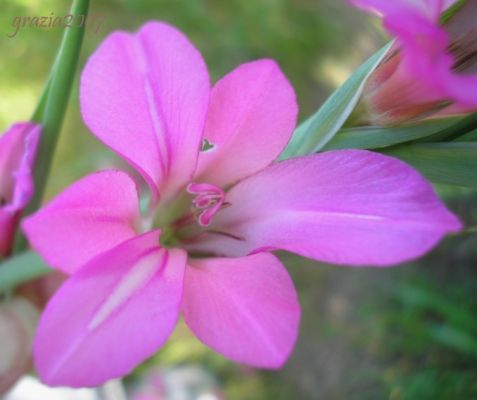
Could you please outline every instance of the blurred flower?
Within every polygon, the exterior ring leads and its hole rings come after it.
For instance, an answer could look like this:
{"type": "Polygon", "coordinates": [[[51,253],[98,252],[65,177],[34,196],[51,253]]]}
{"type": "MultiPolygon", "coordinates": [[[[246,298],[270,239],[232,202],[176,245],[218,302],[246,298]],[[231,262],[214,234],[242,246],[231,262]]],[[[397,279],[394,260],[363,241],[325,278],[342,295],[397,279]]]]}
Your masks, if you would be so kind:
{"type": "Polygon", "coordinates": [[[40,126],[30,123],[16,123],[9,128],[0,138],[0,259],[7,256],[10,252],[15,231],[21,212],[28,202],[33,194],[33,182],[31,174],[40,132],[40,126]]]}
{"type": "Polygon", "coordinates": [[[387,266],[420,256],[433,247],[446,233],[458,230],[461,224],[440,202],[429,185],[418,173],[399,160],[365,151],[334,151],[271,164],[288,143],[296,122],[297,108],[294,91],[275,62],[267,59],[243,64],[224,77],[210,90],[208,72],[200,54],[182,33],[167,24],[150,22],[134,34],[116,32],[110,35],[88,61],[81,78],[81,110],[88,127],[104,142],[134,166],[149,185],[152,195],[148,210],[141,216],[136,185],[126,173],[111,170],[92,174],[73,184],[38,213],[25,220],[23,227],[32,245],[53,267],[72,275],[49,302],[41,319],[34,346],[35,363],[42,379],[50,385],[94,386],[127,373],[152,354],[169,338],[181,311],[187,324],[201,341],[232,360],[257,367],[276,368],[283,365],[292,350],[298,333],[300,310],[294,286],[284,266],[270,251],[281,249],[326,262],[341,264],[387,266]]]}
{"type": "Polygon", "coordinates": [[[477,110],[477,19],[475,13],[477,6],[477,0],[467,0],[453,16],[441,25],[441,13],[456,1],[430,0],[350,0],[357,6],[379,14],[383,19],[384,26],[396,39],[395,44],[382,64],[377,68],[368,81],[363,96],[371,122],[377,124],[394,124],[422,118],[460,114],[477,110]]]}
{"type": "Polygon", "coordinates": [[[31,367],[31,343],[34,331],[38,318],[38,312],[34,306],[26,300],[21,298],[17,298],[11,301],[0,303],[0,396],[5,393],[16,381],[23,374],[31,367]]]}

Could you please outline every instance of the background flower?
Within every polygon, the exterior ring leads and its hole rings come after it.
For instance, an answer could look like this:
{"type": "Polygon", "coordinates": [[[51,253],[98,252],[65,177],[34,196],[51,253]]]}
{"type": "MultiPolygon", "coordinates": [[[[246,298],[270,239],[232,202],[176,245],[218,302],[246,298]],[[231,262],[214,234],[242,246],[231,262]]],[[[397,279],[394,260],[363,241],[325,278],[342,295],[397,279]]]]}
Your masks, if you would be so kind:
{"type": "Polygon", "coordinates": [[[40,132],[40,126],[30,123],[18,123],[11,126],[0,138],[0,258],[8,256],[10,252],[20,215],[22,211],[32,196],[34,188],[32,174],[32,169],[36,153],[40,132]]]}
{"type": "Polygon", "coordinates": [[[364,98],[372,122],[379,124],[409,123],[418,118],[423,118],[459,114],[477,110],[477,82],[475,53],[477,37],[477,23],[473,17],[477,3],[473,0],[467,1],[451,16],[441,23],[441,14],[456,1],[426,0],[411,1],[401,0],[391,2],[383,0],[353,0],[353,4],[379,14],[382,18],[384,26],[392,36],[396,38],[396,42],[386,58],[367,83],[364,98]]]}

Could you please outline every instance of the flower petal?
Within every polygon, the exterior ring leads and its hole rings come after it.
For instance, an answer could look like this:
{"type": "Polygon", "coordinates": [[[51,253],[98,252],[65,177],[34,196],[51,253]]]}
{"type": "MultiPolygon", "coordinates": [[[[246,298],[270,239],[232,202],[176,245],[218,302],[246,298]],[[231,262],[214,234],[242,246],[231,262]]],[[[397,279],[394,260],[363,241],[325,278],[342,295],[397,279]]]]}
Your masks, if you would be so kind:
{"type": "Polygon", "coordinates": [[[0,139],[0,257],[5,256],[9,253],[20,214],[31,198],[34,192],[34,186],[32,176],[32,169],[36,154],[41,129],[39,125],[26,122],[13,124],[0,139]]]}
{"type": "Polygon", "coordinates": [[[441,13],[447,8],[453,4],[457,0],[395,0],[391,1],[385,0],[348,0],[357,7],[373,12],[383,17],[392,16],[399,14],[418,13],[422,16],[434,21],[437,22],[441,13]]]}
{"type": "Polygon", "coordinates": [[[179,250],[168,251],[158,247],[159,235],[156,231],[132,239],[94,258],[63,285],[47,305],[40,322],[34,344],[34,357],[37,369],[42,380],[52,386],[65,385],[74,387],[97,386],[110,379],[125,375],[151,355],[166,341],[177,321],[182,293],[183,274],[186,261],[185,253],[179,250]]]}
{"type": "Polygon", "coordinates": [[[232,360],[257,367],[276,368],[284,364],[292,350],[297,337],[300,317],[300,308],[292,280],[278,259],[268,252],[241,258],[218,258],[190,260],[185,275],[182,309],[186,323],[202,342],[232,360]]]}
{"type": "Polygon", "coordinates": [[[441,13],[455,2],[451,0],[400,0],[396,1],[378,0],[352,0],[355,5],[382,15],[384,26],[396,39],[396,51],[390,59],[371,76],[364,94],[365,100],[371,113],[371,122],[379,124],[391,124],[402,123],[412,119],[429,117],[429,115],[441,116],[465,113],[472,111],[477,107],[477,75],[465,71],[471,63],[474,43],[471,20],[461,21],[462,14],[468,16],[474,5],[467,4],[470,8],[461,7],[458,13],[443,25],[439,22],[441,13]],[[380,71],[390,71],[385,64],[392,64],[395,72],[388,76],[384,75],[382,82],[377,82],[376,75],[380,71]],[[459,35],[452,37],[457,24],[459,35]]]}
{"type": "Polygon", "coordinates": [[[167,180],[173,191],[190,179],[195,169],[208,105],[210,87],[208,73],[201,55],[183,34],[166,23],[148,22],[136,33],[116,32],[110,35],[90,58],[82,74],[80,100],[83,117],[87,125],[97,137],[131,163],[145,178],[154,194],[166,185],[167,180]]]}
{"type": "Polygon", "coordinates": [[[239,256],[267,249],[283,249],[322,261],[338,264],[387,266],[418,257],[430,250],[445,234],[459,230],[460,224],[456,217],[448,211],[422,176],[406,164],[390,157],[362,150],[340,150],[280,162],[241,182],[228,192],[225,201],[232,205],[216,214],[210,228],[212,232],[190,247],[195,250],[210,251],[220,255],[239,256]]]}
{"type": "Polygon", "coordinates": [[[13,210],[18,210],[24,207],[30,199],[33,193],[33,182],[31,174],[41,130],[39,125],[27,122],[13,124],[0,139],[0,196],[7,207],[13,210]]]}
{"type": "Polygon", "coordinates": [[[23,221],[22,227],[34,249],[38,251],[51,266],[67,273],[73,273],[86,262],[98,254],[113,247],[136,234],[134,225],[139,218],[139,207],[136,187],[134,181],[124,172],[110,170],[89,175],[73,184],[39,211],[23,221]]]}
{"type": "Polygon", "coordinates": [[[204,137],[213,147],[209,150],[200,152],[198,169],[195,180],[214,184],[223,187],[262,169],[276,159],[288,142],[295,126],[298,109],[294,90],[276,63],[271,60],[261,60],[241,65],[218,82],[212,91],[210,107],[208,113],[204,137]]]}
{"type": "Polygon", "coordinates": [[[13,242],[16,227],[18,223],[20,217],[18,213],[12,213],[4,209],[0,208],[0,260],[4,257],[9,256],[13,242]]]}
{"type": "MultiPolygon", "coordinates": [[[[466,108],[477,105],[477,76],[458,72],[458,62],[451,48],[457,43],[451,41],[448,32],[436,22],[426,20],[415,14],[406,14],[402,13],[385,19],[384,22],[387,29],[397,37],[401,50],[402,64],[400,74],[402,78],[392,78],[396,81],[401,80],[401,85],[407,88],[410,93],[409,98],[410,102],[424,101],[447,102],[451,99],[455,101],[459,107],[466,108]],[[415,99],[410,98],[413,94],[415,99]]],[[[472,51],[469,43],[468,55],[465,51],[460,56],[468,60],[467,56],[471,57],[472,51]]]]}

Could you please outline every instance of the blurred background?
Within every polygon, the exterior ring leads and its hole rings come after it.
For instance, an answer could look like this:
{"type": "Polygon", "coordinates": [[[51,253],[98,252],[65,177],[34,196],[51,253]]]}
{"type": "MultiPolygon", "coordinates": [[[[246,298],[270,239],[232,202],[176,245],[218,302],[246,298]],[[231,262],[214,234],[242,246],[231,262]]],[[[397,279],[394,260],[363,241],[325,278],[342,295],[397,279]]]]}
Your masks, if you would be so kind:
{"type": "MultiPolygon", "coordinates": [[[[171,341],[154,357],[124,381],[129,397],[134,399],[203,400],[226,399],[274,400],[303,399],[477,399],[477,193],[461,188],[440,186],[438,190],[468,227],[467,232],[448,239],[426,257],[416,262],[389,269],[363,268],[356,269],[324,265],[285,254],[281,255],[296,284],[303,309],[300,337],[290,361],[281,371],[259,371],[233,364],[200,344],[181,322],[171,341]]],[[[377,21],[350,7],[341,0],[97,0],[92,3],[91,22],[86,31],[81,64],[109,32],[119,29],[134,30],[149,19],[165,20],[177,26],[191,39],[204,55],[214,81],[240,63],[267,56],[277,60],[297,91],[301,120],[318,108],[327,96],[362,62],[387,40],[377,21]]],[[[66,16],[69,2],[62,0],[0,0],[0,133],[14,121],[29,119],[41,92],[62,33],[60,28],[49,29],[24,27],[11,39],[14,18],[20,16],[66,16]]],[[[88,172],[112,166],[126,167],[87,131],[80,118],[76,83],[71,99],[48,188],[49,197],[88,172]]]]}

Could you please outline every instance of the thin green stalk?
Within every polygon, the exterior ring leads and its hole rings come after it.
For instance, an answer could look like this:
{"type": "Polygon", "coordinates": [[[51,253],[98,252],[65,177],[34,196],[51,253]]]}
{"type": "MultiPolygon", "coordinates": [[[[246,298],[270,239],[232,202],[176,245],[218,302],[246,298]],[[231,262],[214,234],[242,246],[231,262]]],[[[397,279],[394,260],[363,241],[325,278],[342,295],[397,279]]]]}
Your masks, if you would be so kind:
{"type": "MultiPolygon", "coordinates": [[[[34,171],[35,193],[26,210],[25,215],[32,213],[40,207],[48,177],[52,160],[69,99],[80,54],[81,46],[84,34],[84,23],[79,26],[72,26],[65,29],[64,35],[47,84],[32,119],[42,125],[42,133],[38,150],[34,171]]],[[[78,16],[83,15],[86,20],[90,0],[74,0],[71,10],[74,20],[79,20],[78,16]]],[[[27,249],[27,242],[24,236],[18,231],[14,247],[14,254],[27,249]]]]}
{"type": "MultiPolygon", "coordinates": [[[[31,122],[41,123],[42,121],[43,116],[48,96],[51,85],[51,75],[50,75],[44,88],[42,94],[34,112],[31,118],[31,122]]],[[[52,73],[54,70],[54,65],[51,71],[52,73]]]]}

